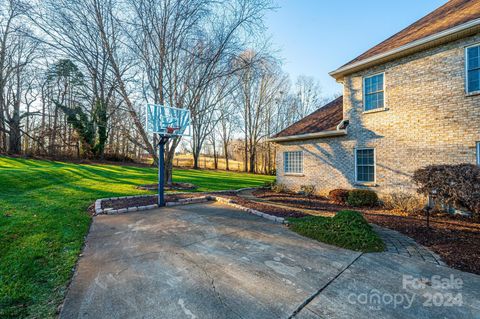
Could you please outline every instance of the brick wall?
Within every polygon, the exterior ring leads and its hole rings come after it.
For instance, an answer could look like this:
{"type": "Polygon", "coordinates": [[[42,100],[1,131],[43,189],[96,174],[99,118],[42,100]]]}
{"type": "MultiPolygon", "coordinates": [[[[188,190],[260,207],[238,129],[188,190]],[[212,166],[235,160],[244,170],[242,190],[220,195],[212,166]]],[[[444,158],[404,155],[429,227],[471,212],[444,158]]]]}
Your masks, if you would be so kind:
{"type": "Polygon", "coordinates": [[[294,190],[303,185],[315,184],[319,193],[325,193],[334,188],[367,187],[384,194],[399,190],[410,192],[415,192],[410,179],[414,170],[429,164],[444,163],[476,163],[476,141],[480,141],[480,95],[470,96],[465,95],[465,47],[480,42],[480,34],[463,39],[349,75],[344,80],[344,118],[349,119],[348,136],[342,137],[283,143],[278,145],[277,160],[277,182],[285,184],[294,190]],[[388,110],[367,114],[363,113],[363,77],[374,74],[385,71],[385,105],[388,110]],[[374,186],[355,185],[354,151],[355,147],[374,147],[376,154],[376,182],[374,186]],[[304,176],[288,176],[283,173],[283,150],[304,150],[304,176]]]}

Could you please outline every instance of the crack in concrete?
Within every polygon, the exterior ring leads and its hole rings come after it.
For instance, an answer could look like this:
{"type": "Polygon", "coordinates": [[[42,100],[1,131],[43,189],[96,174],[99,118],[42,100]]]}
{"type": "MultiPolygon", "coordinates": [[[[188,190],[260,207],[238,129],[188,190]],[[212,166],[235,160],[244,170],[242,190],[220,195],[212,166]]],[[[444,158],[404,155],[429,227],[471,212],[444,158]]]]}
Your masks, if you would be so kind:
{"type": "MultiPolygon", "coordinates": [[[[212,288],[218,299],[223,306],[228,309],[238,317],[241,319],[243,319],[243,318],[240,314],[236,312],[227,304],[225,302],[218,291],[216,289],[215,282],[214,278],[210,277],[211,278],[211,282],[212,288]]],[[[204,270],[206,274],[208,273],[204,270]]]]}
{"type": "Polygon", "coordinates": [[[336,275],[324,285],[316,292],[308,298],[301,304],[297,307],[293,313],[288,317],[288,319],[292,319],[303,309],[315,298],[323,291],[333,282],[339,277],[365,253],[361,252],[358,256],[336,275]]]}
{"type": "Polygon", "coordinates": [[[213,291],[213,292],[219,301],[225,308],[229,310],[239,318],[242,319],[244,318],[238,313],[231,308],[223,299],[220,294],[217,290],[215,285],[215,281],[214,277],[212,277],[206,269],[195,261],[190,258],[189,258],[183,253],[179,252],[175,253],[178,254],[182,255],[185,260],[187,260],[196,267],[202,271],[208,279],[210,279],[211,283],[210,284],[213,291]]]}

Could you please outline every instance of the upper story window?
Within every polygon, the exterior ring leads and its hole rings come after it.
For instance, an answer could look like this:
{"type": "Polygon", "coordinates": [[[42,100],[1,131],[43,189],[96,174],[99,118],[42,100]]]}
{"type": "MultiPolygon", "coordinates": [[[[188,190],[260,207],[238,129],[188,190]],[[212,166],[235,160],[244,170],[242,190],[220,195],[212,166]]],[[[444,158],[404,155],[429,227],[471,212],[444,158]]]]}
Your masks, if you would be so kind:
{"type": "Polygon", "coordinates": [[[384,108],[384,73],[379,74],[364,78],[364,111],[368,111],[377,109],[384,108]]]}
{"type": "Polygon", "coordinates": [[[466,48],[466,89],[467,93],[470,93],[480,91],[480,44],[475,46],[469,47],[466,48]]]}
{"type": "Polygon", "coordinates": [[[303,152],[301,151],[288,151],[290,152],[285,152],[283,153],[284,159],[284,173],[289,174],[302,174],[303,172],[303,152]]]}

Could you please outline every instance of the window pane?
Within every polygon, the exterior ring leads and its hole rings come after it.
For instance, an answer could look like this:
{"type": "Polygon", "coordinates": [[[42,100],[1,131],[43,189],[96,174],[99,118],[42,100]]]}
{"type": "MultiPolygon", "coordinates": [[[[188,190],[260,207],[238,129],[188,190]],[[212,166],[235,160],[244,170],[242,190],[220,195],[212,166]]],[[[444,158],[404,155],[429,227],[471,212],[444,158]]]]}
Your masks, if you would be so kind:
{"type": "Polygon", "coordinates": [[[480,165],[480,142],[478,142],[476,143],[477,159],[477,165],[480,165]]]}
{"type": "Polygon", "coordinates": [[[468,91],[471,92],[480,90],[480,69],[475,70],[469,71],[468,72],[468,91]]]}
{"type": "Polygon", "coordinates": [[[357,181],[362,182],[375,182],[375,170],[374,153],[374,149],[361,149],[356,151],[357,176],[357,181]]]}
{"type": "Polygon", "coordinates": [[[378,93],[377,94],[377,106],[380,107],[384,107],[384,93],[383,91],[378,93]]]}
{"type": "Polygon", "coordinates": [[[284,172],[287,173],[303,173],[303,152],[301,151],[296,151],[294,152],[284,152],[284,172]]]}
{"type": "Polygon", "coordinates": [[[384,94],[383,90],[384,80],[384,74],[380,74],[364,79],[365,91],[365,98],[364,96],[365,104],[364,108],[366,111],[370,110],[384,107],[384,94]]]}
{"type": "Polygon", "coordinates": [[[467,49],[468,63],[468,70],[472,70],[480,67],[480,46],[476,46],[476,47],[469,48],[467,49]]]}

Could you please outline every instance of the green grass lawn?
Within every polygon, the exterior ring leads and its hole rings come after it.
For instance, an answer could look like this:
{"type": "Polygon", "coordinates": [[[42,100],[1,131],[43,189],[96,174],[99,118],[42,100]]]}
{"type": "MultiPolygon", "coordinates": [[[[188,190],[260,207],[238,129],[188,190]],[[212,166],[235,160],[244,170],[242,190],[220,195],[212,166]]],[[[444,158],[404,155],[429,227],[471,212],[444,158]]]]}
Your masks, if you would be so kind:
{"type": "Polygon", "coordinates": [[[380,238],[373,230],[360,213],[353,211],[344,210],[339,212],[333,217],[311,216],[300,218],[289,218],[290,229],[300,234],[317,240],[322,242],[353,250],[367,252],[376,252],[385,250],[383,242],[380,238]]]}
{"type": "MultiPolygon", "coordinates": [[[[57,162],[19,159],[0,156],[0,318],[48,318],[55,317],[56,311],[64,296],[67,284],[87,233],[91,219],[85,210],[97,198],[143,194],[148,192],[135,189],[136,185],[156,183],[157,169],[126,166],[104,165],[85,165],[57,162]]],[[[174,170],[173,180],[179,182],[189,182],[198,186],[197,191],[208,191],[260,186],[273,180],[274,176],[266,176],[227,172],[190,170],[174,170]]]]}

